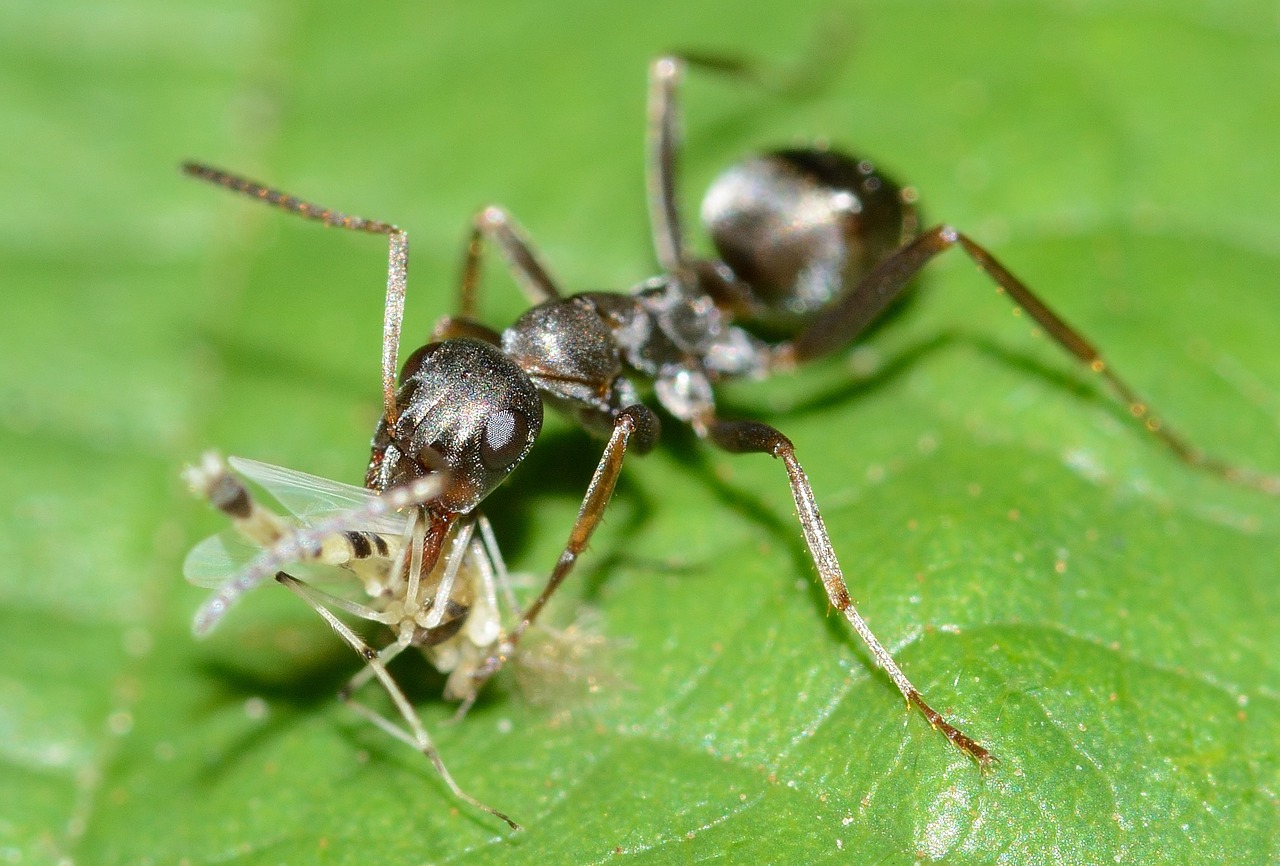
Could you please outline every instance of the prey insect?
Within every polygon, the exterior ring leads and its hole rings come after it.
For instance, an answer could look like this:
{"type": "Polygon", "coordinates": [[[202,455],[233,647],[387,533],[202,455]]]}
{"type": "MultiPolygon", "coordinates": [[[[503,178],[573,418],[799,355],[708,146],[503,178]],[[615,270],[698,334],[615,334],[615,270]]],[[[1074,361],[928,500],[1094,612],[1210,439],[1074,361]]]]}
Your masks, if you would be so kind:
{"type": "Polygon", "coordinates": [[[229,517],[233,529],[210,537],[193,548],[183,566],[190,582],[218,590],[197,615],[194,628],[199,635],[209,630],[240,595],[270,576],[310,604],[367,663],[340,692],[343,701],[378,727],[426,754],[455,796],[516,826],[509,817],[471,797],[456,784],[440,757],[426,729],[385,665],[409,646],[418,646],[437,669],[446,674],[445,698],[461,701],[460,715],[477,699],[473,672],[499,648],[504,620],[516,610],[506,570],[487,519],[479,512],[465,515],[434,540],[439,545],[430,564],[425,564],[428,513],[420,504],[440,495],[443,476],[435,475],[376,495],[373,491],[259,462],[210,453],[183,473],[190,487],[229,517]],[[353,698],[357,690],[374,677],[383,685],[408,728],[402,728],[353,698]],[[334,610],[389,627],[396,639],[377,652],[334,614],[334,610]],[[241,479],[251,480],[285,506],[291,517],[281,517],[252,495],[241,479]],[[359,602],[346,596],[353,576],[365,594],[359,602]],[[336,595],[321,588],[335,583],[336,595]]]}
{"type": "Polygon", "coordinates": [[[858,613],[810,484],[791,440],[767,423],[721,418],[713,389],[720,381],[780,374],[849,345],[906,290],[913,277],[937,254],[959,246],[1051,339],[1109,384],[1144,428],[1185,463],[1270,493],[1280,492],[1280,480],[1209,458],[1159,421],[1091,344],[980,245],[948,225],[922,228],[913,190],[897,185],[867,161],[825,148],[783,150],[748,159],[717,177],[702,202],[702,217],[715,248],[715,258],[697,258],[686,245],[677,193],[679,86],[687,61],[663,56],[650,69],[647,175],[653,242],[662,273],[626,293],[564,293],[509,214],[494,206],[475,215],[463,260],[456,315],[440,320],[429,340],[399,366],[398,351],[406,288],[407,237],[394,225],[341,214],[205,165],[187,164],[185,172],[327,225],[388,236],[389,260],[381,359],[383,413],[374,433],[363,490],[245,461],[230,467],[261,484],[300,519],[288,523],[254,501],[235,473],[214,457],[188,472],[191,486],[231,518],[240,535],[261,550],[240,565],[214,541],[194,560],[219,564],[194,576],[218,589],[197,615],[196,630],[208,631],[241,595],[273,578],[308,602],[368,663],[343,695],[376,678],[392,698],[400,724],[353,703],[373,723],[426,753],[456,796],[513,824],[510,818],[464,793],[448,773],[420,720],[384,664],[411,645],[425,648],[450,673],[448,692],[466,704],[514,655],[600,524],[628,453],[646,453],[659,441],[659,418],[640,398],[636,380],[649,380],[660,407],[711,445],[727,452],[768,454],[782,462],[807,550],[829,599],[903,696],[950,743],[985,769],[997,760],[990,750],[931,707],[858,613]],[[505,569],[478,507],[529,452],[541,429],[544,402],[606,442],[561,554],[539,594],[526,607],[500,611],[505,569]],[[486,244],[496,245],[533,306],[498,332],[476,320],[480,263],[486,244]],[[319,565],[345,568],[366,590],[363,602],[328,594],[309,582],[302,569],[319,565]],[[339,612],[391,626],[396,639],[377,652],[337,616],[339,612]],[[316,498],[327,504],[319,518],[307,509],[316,498]],[[759,336],[757,327],[785,337],[773,343],[759,336]]]}

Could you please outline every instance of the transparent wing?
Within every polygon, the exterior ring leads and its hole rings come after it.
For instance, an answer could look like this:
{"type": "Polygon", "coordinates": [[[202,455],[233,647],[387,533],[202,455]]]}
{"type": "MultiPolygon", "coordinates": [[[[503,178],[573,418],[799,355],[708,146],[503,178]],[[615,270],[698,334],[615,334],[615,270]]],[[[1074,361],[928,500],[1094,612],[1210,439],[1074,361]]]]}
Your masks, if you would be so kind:
{"type": "MultiPolygon", "coordinates": [[[[263,553],[262,549],[247,541],[231,528],[204,539],[192,548],[184,561],[183,570],[185,579],[194,585],[211,589],[218,589],[230,578],[263,553]]],[[[288,568],[290,573],[313,584],[346,584],[352,581],[351,573],[340,568],[312,563],[291,563],[288,568]]]]}
{"type": "MultiPolygon", "coordinates": [[[[440,495],[443,485],[442,475],[431,475],[387,491],[382,495],[362,495],[362,503],[355,507],[313,518],[310,523],[285,536],[270,548],[257,551],[254,557],[217,586],[217,590],[197,612],[193,629],[198,636],[209,632],[240,597],[274,575],[280,568],[291,567],[302,559],[315,559],[325,538],[332,533],[369,528],[379,531],[391,521],[402,530],[406,525],[406,519],[396,514],[399,510],[426,502],[440,495]]],[[[311,488],[320,483],[326,495],[332,495],[334,490],[360,489],[288,470],[257,464],[284,476],[288,486],[296,487],[301,476],[311,488]]],[[[237,461],[236,469],[253,461],[237,461]]]]}
{"type": "Polygon", "coordinates": [[[260,552],[260,548],[245,541],[232,531],[227,530],[206,538],[190,550],[183,564],[183,573],[186,580],[194,585],[212,589],[221,586],[229,576],[236,572],[260,552]]]}
{"type": "MultiPolygon", "coordinates": [[[[235,471],[259,485],[276,499],[290,512],[308,524],[335,514],[351,512],[366,515],[371,511],[366,507],[379,496],[368,489],[257,461],[233,456],[228,458],[229,464],[235,471]]],[[[398,535],[404,530],[404,517],[393,512],[366,517],[363,521],[350,524],[345,529],[371,531],[387,535],[398,535]]]]}

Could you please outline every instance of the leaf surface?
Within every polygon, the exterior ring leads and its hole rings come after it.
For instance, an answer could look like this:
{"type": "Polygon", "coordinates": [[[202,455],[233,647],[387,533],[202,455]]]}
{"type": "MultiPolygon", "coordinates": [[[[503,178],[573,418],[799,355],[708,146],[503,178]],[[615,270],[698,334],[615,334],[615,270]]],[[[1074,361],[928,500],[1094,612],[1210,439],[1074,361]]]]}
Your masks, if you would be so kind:
{"type": "MultiPolygon", "coordinates": [[[[1280,469],[1278,319],[1280,43],[1272,4],[1187,2],[742,4],[647,4],[642,11],[564,0],[532,7],[395,3],[368,10],[304,4],[127,0],[107,7],[12,5],[0,13],[0,110],[12,146],[0,149],[0,258],[10,301],[0,334],[0,433],[7,455],[0,578],[0,851],[19,863],[569,863],[637,862],[1260,863],[1279,859],[1280,722],[1275,559],[1280,502],[1183,467],[956,255],[929,267],[913,299],[858,348],[787,378],[726,388],[724,413],[774,422],[797,443],[861,610],[928,697],[1002,758],[984,776],[914,715],[835,616],[813,580],[778,463],[714,454],[668,422],[664,448],[629,467],[613,509],[554,614],[602,638],[565,673],[510,676],[457,726],[424,664],[398,668],[459,783],[527,826],[518,836],[458,805],[424,760],[353,717],[332,695],[360,665],[323,624],[284,592],[258,591],[205,643],[188,632],[202,593],[180,581],[183,552],[221,522],[180,488],[178,468],[210,447],[355,483],[378,410],[378,347],[385,254],[379,240],[324,230],[179,179],[180,159],[204,158],[344,210],[406,226],[413,244],[407,342],[449,309],[467,218],[490,200],[509,207],[569,289],[626,288],[653,272],[643,201],[644,67],[671,47],[739,53],[783,66],[813,52],[829,58],[813,91],[781,96],[695,75],[687,85],[682,191],[687,222],[713,174],[752,149],[829,138],[918,187],[926,213],[978,238],[1095,342],[1174,427],[1210,451],[1254,467],[1280,469]]],[[[510,563],[534,584],[556,560],[600,447],[559,421],[488,507],[510,563]]],[[[484,316],[500,327],[522,306],[495,256],[484,284],[484,316]]]]}

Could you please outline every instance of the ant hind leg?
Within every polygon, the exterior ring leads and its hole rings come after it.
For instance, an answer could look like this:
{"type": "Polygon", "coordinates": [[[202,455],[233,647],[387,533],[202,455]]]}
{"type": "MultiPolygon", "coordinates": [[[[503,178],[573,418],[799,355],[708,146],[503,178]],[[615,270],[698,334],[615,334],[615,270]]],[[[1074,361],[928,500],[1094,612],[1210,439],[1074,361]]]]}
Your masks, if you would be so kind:
{"type": "Polygon", "coordinates": [[[1280,494],[1280,476],[1248,470],[1208,455],[1158,419],[1149,404],[1117,374],[1096,347],[1058,315],[987,250],[950,226],[943,225],[927,230],[885,258],[862,279],[835,298],[810,325],[795,338],[776,347],[770,364],[776,369],[789,369],[795,365],[830,353],[853,341],[902,294],[912,279],[933,257],[956,246],[963,250],[1021,310],[1025,311],[1054,341],[1094,373],[1101,376],[1139,422],[1183,463],[1216,475],[1232,483],[1257,489],[1272,495],[1280,494]]]}

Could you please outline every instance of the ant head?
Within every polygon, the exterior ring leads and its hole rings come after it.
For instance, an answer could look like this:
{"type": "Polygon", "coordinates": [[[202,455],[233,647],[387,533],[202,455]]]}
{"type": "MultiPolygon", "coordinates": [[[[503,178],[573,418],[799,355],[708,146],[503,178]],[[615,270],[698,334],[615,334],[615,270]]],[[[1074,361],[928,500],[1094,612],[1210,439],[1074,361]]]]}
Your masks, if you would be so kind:
{"type": "Polygon", "coordinates": [[[457,338],[427,344],[415,351],[403,365],[397,397],[398,415],[393,426],[381,420],[374,436],[366,486],[376,490],[387,490],[434,472],[446,472],[444,490],[435,502],[440,511],[466,514],[499,485],[529,451],[540,432],[543,414],[542,400],[526,374],[496,347],[480,340],[457,338]]]}

